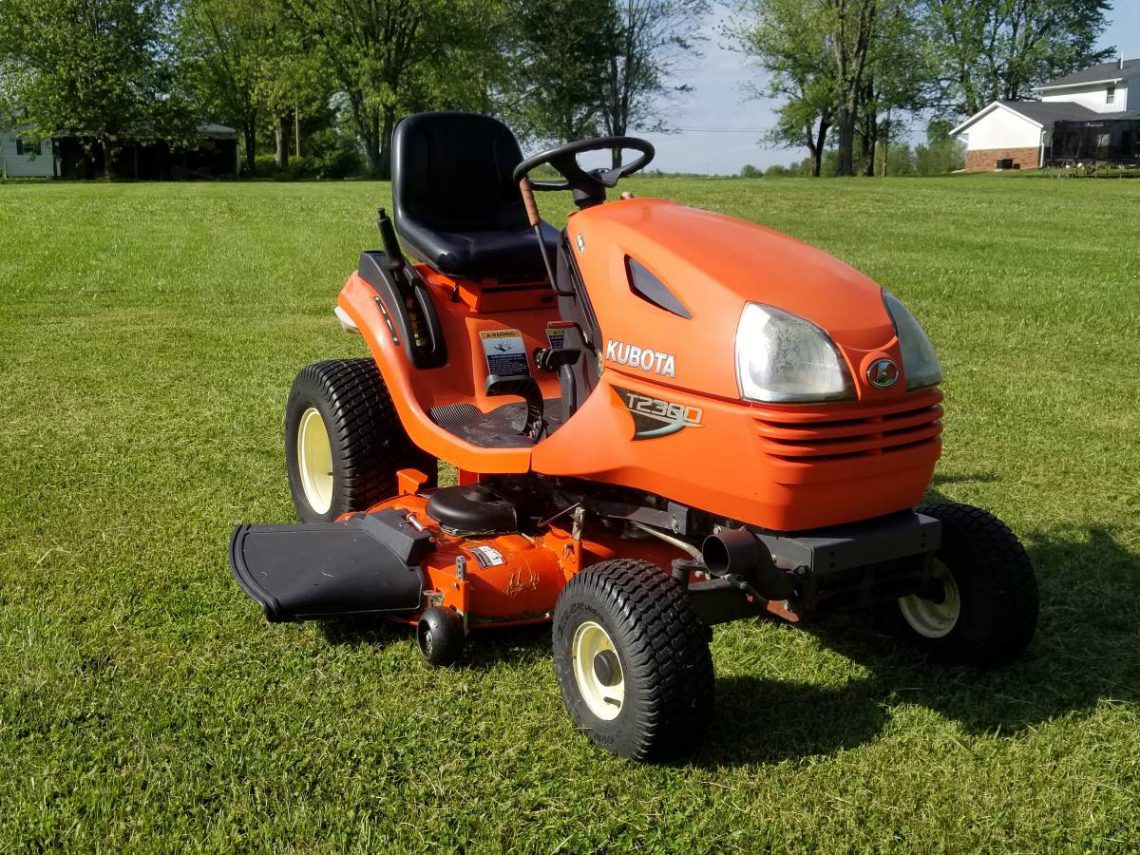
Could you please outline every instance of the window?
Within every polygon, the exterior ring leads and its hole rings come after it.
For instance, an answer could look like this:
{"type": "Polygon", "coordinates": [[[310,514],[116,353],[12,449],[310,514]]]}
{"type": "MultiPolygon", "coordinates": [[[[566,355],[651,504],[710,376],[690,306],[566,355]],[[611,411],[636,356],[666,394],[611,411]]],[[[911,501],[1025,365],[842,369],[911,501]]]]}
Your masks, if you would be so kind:
{"type": "Polygon", "coordinates": [[[36,155],[40,154],[40,141],[28,138],[16,138],[16,155],[36,155]]]}
{"type": "Polygon", "coordinates": [[[1114,104],[1116,97],[1116,84],[1109,84],[1106,90],[1106,104],[1114,104]]]}

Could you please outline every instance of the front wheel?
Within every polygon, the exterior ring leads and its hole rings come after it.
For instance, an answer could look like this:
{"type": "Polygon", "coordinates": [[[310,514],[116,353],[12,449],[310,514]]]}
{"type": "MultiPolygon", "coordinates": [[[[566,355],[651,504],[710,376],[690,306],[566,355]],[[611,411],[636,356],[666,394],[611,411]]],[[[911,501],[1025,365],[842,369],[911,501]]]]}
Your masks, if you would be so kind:
{"type": "Polygon", "coordinates": [[[1031,561],[1023,546],[1005,524],[985,510],[963,504],[943,503],[919,507],[918,512],[942,521],[942,545],[933,559],[930,590],[902,598],[884,610],[888,625],[896,634],[912,641],[936,658],[951,664],[990,668],[1010,663],[1021,656],[1035,633],[1038,615],[1038,588],[1031,561]]]}
{"type": "Polygon", "coordinates": [[[655,761],[678,755],[700,741],[711,718],[714,693],[714,672],[708,644],[708,631],[696,615],[683,588],[660,568],[646,561],[622,559],[601,562],[574,576],[563,590],[555,610],[552,636],[557,675],[566,707],[575,722],[597,744],[617,754],[641,761],[655,761]]]}

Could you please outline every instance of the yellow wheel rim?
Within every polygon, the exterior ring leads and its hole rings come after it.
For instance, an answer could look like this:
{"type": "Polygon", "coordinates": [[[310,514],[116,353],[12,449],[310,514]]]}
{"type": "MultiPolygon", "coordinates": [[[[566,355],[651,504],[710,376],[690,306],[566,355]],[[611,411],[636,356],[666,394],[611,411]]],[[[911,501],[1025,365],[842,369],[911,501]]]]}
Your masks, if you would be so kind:
{"type": "Polygon", "coordinates": [[[334,484],[331,445],[327,429],[317,408],[310,407],[301,416],[297,436],[297,460],[302,488],[307,502],[314,512],[323,515],[331,508],[334,484]]]}
{"type": "Polygon", "coordinates": [[[961,599],[959,589],[952,573],[941,561],[935,560],[931,575],[944,588],[941,603],[914,595],[900,598],[898,602],[901,613],[908,624],[915,632],[926,638],[935,639],[944,637],[952,631],[959,620],[961,609],[961,599]]]}
{"type": "Polygon", "coordinates": [[[624,675],[612,639],[602,626],[592,621],[586,621],[577,628],[572,645],[572,660],[574,677],[581,696],[590,710],[597,718],[607,721],[614,720],[620,713],[625,699],[625,686],[624,675]]]}

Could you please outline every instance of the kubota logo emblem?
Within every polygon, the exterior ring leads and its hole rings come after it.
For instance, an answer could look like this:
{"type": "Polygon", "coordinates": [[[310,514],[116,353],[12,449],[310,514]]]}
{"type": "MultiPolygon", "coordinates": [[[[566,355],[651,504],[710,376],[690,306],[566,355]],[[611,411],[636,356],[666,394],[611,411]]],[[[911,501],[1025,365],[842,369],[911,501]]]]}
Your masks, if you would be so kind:
{"type": "Polygon", "coordinates": [[[888,358],[880,358],[871,363],[867,370],[867,377],[870,384],[877,389],[884,390],[892,388],[899,381],[900,373],[898,365],[892,360],[888,358]]]}
{"type": "Polygon", "coordinates": [[[645,348],[611,339],[607,341],[605,358],[620,365],[638,368],[647,372],[654,372],[662,376],[672,378],[676,378],[676,361],[674,355],[645,348]]]}

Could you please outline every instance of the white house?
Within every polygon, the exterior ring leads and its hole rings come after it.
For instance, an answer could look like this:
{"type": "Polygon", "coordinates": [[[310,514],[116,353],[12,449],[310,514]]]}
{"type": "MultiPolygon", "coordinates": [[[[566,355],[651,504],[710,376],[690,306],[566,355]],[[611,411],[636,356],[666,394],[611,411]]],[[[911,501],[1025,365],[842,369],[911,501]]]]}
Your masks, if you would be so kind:
{"type": "Polygon", "coordinates": [[[54,177],[57,173],[51,138],[40,139],[30,134],[28,125],[7,130],[0,129],[0,176],[11,177],[54,177]]]}
{"type": "Polygon", "coordinates": [[[995,101],[954,129],[951,134],[967,142],[966,170],[971,171],[1038,168],[1049,164],[1061,165],[1082,162],[1140,163],[1140,61],[1122,59],[1092,67],[1036,88],[1039,101],[995,101]]]}

